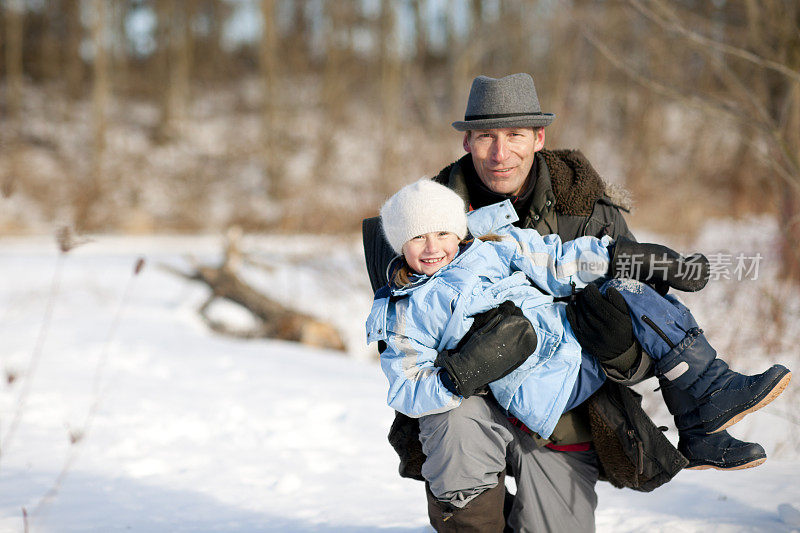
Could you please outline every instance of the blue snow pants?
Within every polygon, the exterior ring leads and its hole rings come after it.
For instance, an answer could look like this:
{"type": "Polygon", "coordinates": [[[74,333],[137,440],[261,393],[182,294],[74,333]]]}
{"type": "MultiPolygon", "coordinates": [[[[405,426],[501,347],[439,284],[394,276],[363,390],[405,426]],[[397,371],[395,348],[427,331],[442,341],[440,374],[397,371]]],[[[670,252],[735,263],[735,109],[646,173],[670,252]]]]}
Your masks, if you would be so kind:
{"type": "MultiPolygon", "coordinates": [[[[662,296],[648,285],[635,280],[614,278],[604,283],[600,288],[600,292],[604,294],[612,287],[618,291],[627,303],[632,321],[634,335],[644,350],[654,361],[658,361],[683,340],[691,329],[699,328],[689,309],[671,295],[662,296]]],[[[600,388],[606,378],[603,372],[598,372],[599,364],[594,356],[583,351],[582,356],[581,369],[564,412],[579,405],[600,388]]]]}

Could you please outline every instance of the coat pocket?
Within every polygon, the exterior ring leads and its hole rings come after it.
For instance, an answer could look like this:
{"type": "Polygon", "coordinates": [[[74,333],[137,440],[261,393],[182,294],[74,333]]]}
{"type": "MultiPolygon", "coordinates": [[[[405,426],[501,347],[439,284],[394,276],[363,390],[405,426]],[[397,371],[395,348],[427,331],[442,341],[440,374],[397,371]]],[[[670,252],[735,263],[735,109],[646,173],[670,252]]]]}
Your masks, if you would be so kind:
{"type": "Polygon", "coordinates": [[[601,465],[601,479],[608,481],[618,488],[625,487],[648,493],[671,479],[689,463],[666,438],[660,428],[656,427],[641,408],[641,395],[626,387],[607,381],[605,385],[589,399],[588,404],[592,437],[601,465]]]}
{"type": "Polygon", "coordinates": [[[613,235],[614,228],[612,223],[593,217],[587,221],[582,234],[585,236],[591,236],[599,238],[608,235],[613,235]]]}

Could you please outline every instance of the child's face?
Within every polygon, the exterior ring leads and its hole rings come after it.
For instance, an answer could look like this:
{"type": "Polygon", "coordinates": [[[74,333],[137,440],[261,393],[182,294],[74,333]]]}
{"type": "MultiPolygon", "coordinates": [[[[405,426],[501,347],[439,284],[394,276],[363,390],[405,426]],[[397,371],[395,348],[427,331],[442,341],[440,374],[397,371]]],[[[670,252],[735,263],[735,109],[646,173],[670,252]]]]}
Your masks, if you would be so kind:
{"type": "Polygon", "coordinates": [[[460,240],[454,233],[443,231],[439,232],[432,232],[417,236],[404,243],[402,251],[408,265],[411,269],[420,274],[431,275],[451,262],[457,254],[460,240]]]}

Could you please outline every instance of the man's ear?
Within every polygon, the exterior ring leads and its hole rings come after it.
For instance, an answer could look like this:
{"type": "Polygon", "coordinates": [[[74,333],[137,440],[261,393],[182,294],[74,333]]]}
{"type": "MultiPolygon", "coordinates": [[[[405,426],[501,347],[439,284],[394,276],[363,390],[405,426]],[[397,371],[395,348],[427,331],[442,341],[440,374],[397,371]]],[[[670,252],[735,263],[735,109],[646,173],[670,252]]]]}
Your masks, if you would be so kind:
{"type": "Polygon", "coordinates": [[[541,127],[534,130],[534,141],[535,139],[534,148],[534,152],[540,151],[543,147],[545,142],[545,128],[541,127]]]}
{"type": "Polygon", "coordinates": [[[463,138],[463,147],[465,151],[469,153],[471,152],[471,148],[469,144],[470,136],[471,138],[471,133],[470,131],[466,131],[463,138]]]}

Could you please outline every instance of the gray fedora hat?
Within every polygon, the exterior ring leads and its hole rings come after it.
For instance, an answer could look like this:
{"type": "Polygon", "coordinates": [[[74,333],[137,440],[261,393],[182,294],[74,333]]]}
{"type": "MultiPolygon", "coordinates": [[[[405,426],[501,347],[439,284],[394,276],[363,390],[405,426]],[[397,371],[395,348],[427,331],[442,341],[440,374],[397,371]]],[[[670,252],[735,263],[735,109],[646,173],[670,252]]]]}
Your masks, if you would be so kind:
{"type": "Polygon", "coordinates": [[[463,121],[452,122],[452,126],[459,131],[516,127],[544,127],[552,123],[555,117],[553,113],[542,113],[532,77],[526,73],[518,73],[497,79],[484,76],[479,76],[473,80],[463,121]]]}

